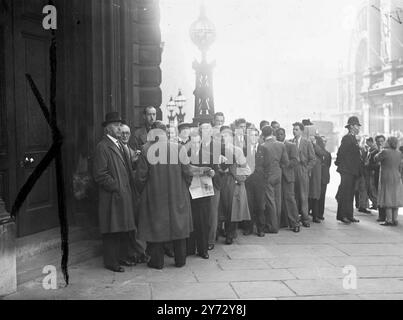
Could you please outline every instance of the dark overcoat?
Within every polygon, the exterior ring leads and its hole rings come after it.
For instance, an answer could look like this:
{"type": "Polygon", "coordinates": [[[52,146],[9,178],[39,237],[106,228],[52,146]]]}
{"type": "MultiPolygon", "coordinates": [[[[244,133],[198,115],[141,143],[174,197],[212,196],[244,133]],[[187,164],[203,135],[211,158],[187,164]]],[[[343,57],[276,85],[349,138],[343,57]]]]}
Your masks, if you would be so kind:
{"type": "Polygon", "coordinates": [[[97,145],[95,153],[93,173],[95,182],[99,185],[99,220],[100,230],[101,234],[125,232],[136,230],[135,224],[134,203],[136,195],[133,182],[132,170],[127,166],[129,165],[123,154],[114,143],[108,137],[104,137],[102,141],[97,145]]]}
{"type": "Polygon", "coordinates": [[[346,134],[343,138],[339,149],[337,154],[337,158],[335,163],[338,167],[337,171],[342,174],[349,174],[358,177],[361,171],[361,156],[360,149],[359,145],[355,136],[351,134],[346,134]]]}
{"type": "Polygon", "coordinates": [[[314,150],[315,151],[316,161],[314,166],[312,169],[310,177],[309,194],[309,198],[319,200],[321,196],[322,180],[322,164],[326,155],[326,153],[321,147],[316,144],[313,144],[314,150]]]}
{"type": "Polygon", "coordinates": [[[152,165],[148,160],[147,154],[152,144],[148,143],[144,146],[141,157],[139,159],[135,179],[135,183],[141,194],[139,213],[139,239],[151,243],[158,243],[184,239],[188,238],[193,229],[193,224],[191,212],[191,208],[190,195],[186,178],[189,173],[188,166],[180,164],[158,164],[152,165]]]}

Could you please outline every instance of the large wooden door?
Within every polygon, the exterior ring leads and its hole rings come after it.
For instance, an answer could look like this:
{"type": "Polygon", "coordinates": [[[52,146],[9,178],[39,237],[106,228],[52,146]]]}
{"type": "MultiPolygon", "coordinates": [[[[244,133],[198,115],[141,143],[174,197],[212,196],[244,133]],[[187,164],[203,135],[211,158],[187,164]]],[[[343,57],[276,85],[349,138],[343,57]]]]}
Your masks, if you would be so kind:
{"type": "MultiPolygon", "coordinates": [[[[16,130],[15,134],[17,146],[16,155],[17,189],[21,188],[31,173],[48,151],[51,145],[51,131],[27,82],[25,74],[29,73],[33,78],[44,98],[45,102],[49,105],[50,87],[50,71],[49,60],[50,32],[42,29],[42,9],[49,2],[45,0],[14,0],[14,52],[15,106],[16,130]]],[[[58,223],[57,200],[54,165],[52,164],[37,183],[19,214],[17,222],[19,236],[24,236],[55,227],[58,223]]]]}

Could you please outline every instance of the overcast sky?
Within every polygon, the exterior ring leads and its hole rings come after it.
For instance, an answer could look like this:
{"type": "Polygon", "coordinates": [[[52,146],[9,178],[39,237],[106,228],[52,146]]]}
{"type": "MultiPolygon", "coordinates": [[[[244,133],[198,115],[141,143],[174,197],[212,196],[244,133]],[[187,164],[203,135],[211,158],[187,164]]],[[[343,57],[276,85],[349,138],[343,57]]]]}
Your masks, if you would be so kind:
{"type": "MultiPolygon", "coordinates": [[[[288,121],[290,113],[297,117],[303,117],[304,110],[327,114],[327,109],[336,107],[335,94],[333,100],[332,90],[336,91],[336,87],[331,84],[336,79],[339,62],[343,60],[348,52],[350,35],[356,10],[362,2],[361,0],[226,0],[205,0],[208,15],[217,27],[217,40],[209,53],[209,58],[216,60],[215,85],[216,111],[224,111],[230,121],[242,116],[255,123],[262,119],[288,121]]],[[[164,107],[170,95],[175,95],[178,88],[182,88],[188,99],[187,107],[188,121],[193,115],[193,105],[194,73],[192,69],[192,62],[198,55],[198,51],[191,42],[189,36],[189,27],[198,17],[200,0],[160,0],[162,34],[165,47],[163,58],[163,95],[164,107]]]]}

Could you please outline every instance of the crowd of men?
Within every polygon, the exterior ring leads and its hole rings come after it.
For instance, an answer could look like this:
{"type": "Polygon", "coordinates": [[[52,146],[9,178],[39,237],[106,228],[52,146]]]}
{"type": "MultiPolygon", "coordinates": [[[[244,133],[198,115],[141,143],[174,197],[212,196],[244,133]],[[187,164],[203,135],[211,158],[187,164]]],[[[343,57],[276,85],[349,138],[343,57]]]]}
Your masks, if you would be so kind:
{"type": "MultiPolygon", "coordinates": [[[[131,135],[130,129],[116,112],[107,114],[104,124],[105,136],[97,146],[94,164],[94,179],[99,187],[99,220],[104,246],[104,263],[106,268],[116,272],[124,272],[123,266],[133,266],[139,263],[147,263],[150,268],[160,269],[164,268],[164,255],[174,257],[176,267],[184,267],[187,256],[196,255],[206,260],[220,237],[224,237],[226,245],[231,245],[240,228],[245,236],[256,235],[261,238],[285,228],[298,234],[302,228],[310,228],[310,223],[321,223],[324,219],[326,192],[330,179],[331,154],[326,150],[326,138],[320,135],[309,120],[293,123],[293,139],[287,139],[286,132],[278,122],[262,121],[258,128],[244,119],[239,119],[229,126],[225,125],[225,116],[221,113],[215,114],[213,121],[201,121],[197,126],[184,123],[175,128],[156,120],[156,108],[150,107],[144,110],[145,126],[131,135]],[[213,195],[192,199],[189,189],[195,176],[211,178],[213,195]],[[162,159],[165,151],[167,161],[156,161],[152,158],[162,159]]],[[[359,222],[353,217],[352,206],[359,169],[354,157],[361,156],[355,136],[360,125],[357,118],[351,118],[348,124],[349,134],[343,139],[336,163],[339,167],[342,180],[337,198],[339,202],[338,219],[347,224],[359,222]]]]}

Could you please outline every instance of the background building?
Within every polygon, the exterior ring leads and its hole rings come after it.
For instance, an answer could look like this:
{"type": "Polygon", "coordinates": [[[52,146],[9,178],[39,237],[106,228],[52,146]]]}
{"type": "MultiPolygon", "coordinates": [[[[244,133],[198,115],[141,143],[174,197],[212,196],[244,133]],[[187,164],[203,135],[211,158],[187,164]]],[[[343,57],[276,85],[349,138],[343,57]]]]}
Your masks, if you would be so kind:
{"type": "Polygon", "coordinates": [[[339,125],[346,124],[348,116],[355,115],[361,118],[364,133],[372,135],[378,133],[391,134],[403,129],[403,0],[368,0],[363,3],[359,9],[356,19],[355,27],[352,35],[348,61],[341,66],[338,86],[339,121],[339,125]]]}

